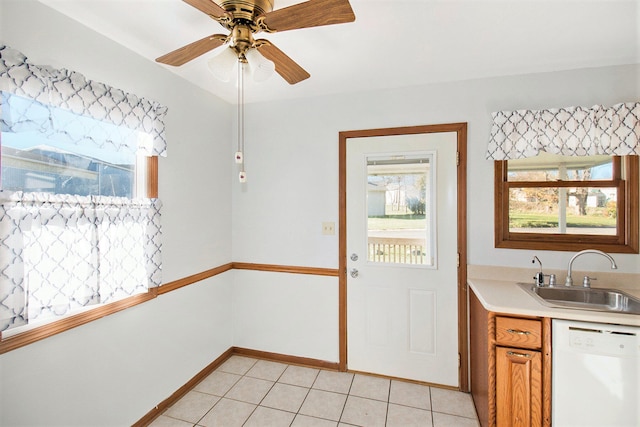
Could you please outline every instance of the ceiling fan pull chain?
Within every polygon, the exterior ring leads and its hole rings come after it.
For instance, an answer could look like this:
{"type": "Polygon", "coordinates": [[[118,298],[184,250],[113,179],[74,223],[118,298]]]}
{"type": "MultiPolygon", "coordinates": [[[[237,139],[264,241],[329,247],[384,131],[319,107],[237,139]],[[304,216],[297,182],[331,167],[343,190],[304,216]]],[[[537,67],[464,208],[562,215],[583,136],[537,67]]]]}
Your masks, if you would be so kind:
{"type": "Polygon", "coordinates": [[[238,62],[238,151],[236,154],[236,162],[241,164],[241,170],[239,174],[239,181],[242,183],[246,182],[246,174],[244,160],[244,67],[245,63],[240,56],[238,62]]]}

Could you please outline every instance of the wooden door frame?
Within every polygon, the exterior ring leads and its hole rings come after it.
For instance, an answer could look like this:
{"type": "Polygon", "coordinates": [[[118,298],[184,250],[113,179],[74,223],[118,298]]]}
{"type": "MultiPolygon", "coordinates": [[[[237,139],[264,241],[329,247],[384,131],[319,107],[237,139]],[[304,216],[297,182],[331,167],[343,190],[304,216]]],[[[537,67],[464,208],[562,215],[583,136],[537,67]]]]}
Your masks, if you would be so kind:
{"type": "Polygon", "coordinates": [[[347,199],[346,188],[347,161],[346,156],[346,151],[348,139],[353,138],[383,136],[456,132],[457,136],[457,241],[459,258],[458,263],[458,317],[459,383],[461,391],[469,392],[467,302],[468,298],[467,291],[467,182],[466,184],[467,123],[443,124],[405,127],[370,129],[339,132],[339,366],[342,371],[347,370],[347,236],[346,221],[347,217],[346,206],[347,199]]]}

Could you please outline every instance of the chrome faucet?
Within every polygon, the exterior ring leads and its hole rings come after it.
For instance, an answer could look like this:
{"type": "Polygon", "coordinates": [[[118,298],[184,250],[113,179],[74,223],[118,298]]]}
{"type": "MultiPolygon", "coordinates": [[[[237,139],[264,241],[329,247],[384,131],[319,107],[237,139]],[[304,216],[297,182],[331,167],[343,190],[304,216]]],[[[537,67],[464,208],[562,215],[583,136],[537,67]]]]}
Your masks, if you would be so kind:
{"type": "Polygon", "coordinates": [[[532,263],[538,262],[540,266],[540,271],[534,275],[533,279],[535,280],[535,285],[539,287],[545,286],[544,285],[544,275],[542,269],[542,263],[538,257],[534,256],[532,260],[532,263]]]}
{"type": "Polygon", "coordinates": [[[572,265],[575,259],[580,256],[589,253],[598,254],[603,256],[610,260],[612,269],[618,269],[614,259],[608,254],[602,251],[593,249],[589,249],[578,252],[574,255],[569,262],[568,265],[567,278],[566,276],[565,286],[573,286],[572,271],[572,265]]]}

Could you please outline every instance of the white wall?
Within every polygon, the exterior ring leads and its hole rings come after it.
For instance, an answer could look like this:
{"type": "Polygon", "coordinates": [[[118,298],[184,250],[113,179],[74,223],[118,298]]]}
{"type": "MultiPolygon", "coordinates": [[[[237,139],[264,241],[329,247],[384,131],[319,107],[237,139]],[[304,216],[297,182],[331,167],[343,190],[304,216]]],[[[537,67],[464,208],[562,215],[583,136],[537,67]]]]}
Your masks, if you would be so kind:
{"type": "MultiPolygon", "coordinates": [[[[530,268],[532,256],[537,254],[546,269],[565,269],[572,253],[566,252],[494,249],[493,220],[493,162],[485,159],[492,112],[500,110],[549,108],[576,105],[612,104],[640,99],[640,66],[636,65],[467,81],[408,88],[399,90],[255,104],[246,107],[248,128],[245,132],[246,164],[249,181],[245,186],[233,182],[233,261],[338,268],[338,250],[337,227],[335,236],[321,235],[321,222],[338,220],[338,132],[349,130],[462,122],[468,122],[468,264],[530,268]]],[[[280,306],[278,319],[262,324],[259,329],[237,327],[235,340],[246,347],[288,354],[301,354],[322,339],[328,348],[336,348],[339,330],[311,339],[300,339],[294,348],[279,334],[290,329],[295,336],[304,336],[304,330],[314,330],[297,316],[298,308],[293,304],[280,306]]],[[[256,319],[267,319],[274,313],[272,304],[263,304],[253,291],[282,300],[290,299],[286,287],[269,272],[256,272],[234,283],[234,293],[243,295],[243,310],[235,312],[236,322],[249,313],[256,319]]],[[[314,321],[334,326],[337,314],[334,309],[338,304],[337,280],[324,283],[324,297],[310,293],[294,302],[312,306],[317,297],[324,303],[314,306],[314,321]]],[[[640,255],[614,254],[621,273],[640,273],[640,255]]],[[[609,264],[601,257],[586,257],[575,264],[575,270],[609,271],[609,264]]],[[[520,280],[528,280],[530,276],[527,271],[520,280]]],[[[335,356],[325,360],[338,361],[337,350],[335,356]]],[[[309,357],[327,357],[319,352],[309,357]]]]}
{"type": "MultiPolygon", "coordinates": [[[[152,301],[10,352],[0,356],[0,425],[131,425],[233,345],[232,329],[228,327],[233,276],[227,273],[161,296],[152,301]]],[[[32,62],[79,71],[89,78],[159,102],[167,106],[166,131],[169,155],[159,161],[159,195],[163,202],[163,283],[201,272],[231,261],[231,170],[229,146],[233,110],[225,102],[176,77],[158,65],[137,55],[41,4],[31,0],[1,0],[0,5],[0,40],[26,54],[32,62]]]]}
{"type": "MultiPolygon", "coordinates": [[[[636,65],[487,79],[415,87],[385,92],[362,93],[311,99],[253,104],[246,107],[249,127],[245,134],[247,166],[250,181],[245,187],[233,182],[233,260],[240,261],[338,268],[337,236],[321,235],[321,222],[338,220],[338,132],[348,130],[460,122],[468,122],[468,264],[529,267],[533,251],[495,249],[493,231],[493,162],[485,159],[492,112],[499,110],[548,108],[575,105],[612,104],[640,99],[640,66],[636,65]]],[[[564,268],[571,256],[570,252],[534,251],[547,267],[564,268]]],[[[622,273],[640,273],[640,255],[614,254],[622,273]]],[[[607,269],[609,265],[594,258],[594,270],[607,269]]]]}
{"type": "MultiPolygon", "coordinates": [[[[338,268],[338,237],[321,235],[321,222],[338,222],[338,131],[468,121],[469,259],[470,264],[530,267],[531,251],[493,249],[493,166],[484,157],[492,111],[521,108],[543,108],[574,105],[608,104],[640,99],[640,66],[628,66],[459,82],[372,93],[364,93],[247,105],[246,154],[249,183],[240,186],[235,167],[229,160],[233,151],[234,108],[180,80],[167,71],[32,0],[0,0],[0,39],[29,55],[32,61],[77,70],[92,78],[168,105],[167,123],[168,157],[160,160],[160,196],[163,201],[164,255],[164,283],[232,261],[331,268],[338,268]]],[[[0,424],[126,425],[134,422],[232,345],[337,362],[338,316],[337,278],[235,270],[160,297],[155,300],[0,356],[0,424]]],[[[571,253],[536,251],[548,268],[564,268],[571,253]]],[[[622,272],[640,273],[639,255],[616,255],[622,272]]]]}
{"type": "Polygon", "coordinates": [[[235,270],[234,274],[233,309],[234,343],[239,347],[334,362],[339,361],[338,334],[338,279],[334,277],[279,273],[268,273],[246,270],[235,270]]]}
{"type": "Polygon", "coordinates": [[[227,304],[231,299],[229,272],[159,297],[151,301],[4,354],[0,358],[0,426],[120,426],[131,425],[179,388],[231,346],[232,332],[228,325],[232,314],[227,304]]]}

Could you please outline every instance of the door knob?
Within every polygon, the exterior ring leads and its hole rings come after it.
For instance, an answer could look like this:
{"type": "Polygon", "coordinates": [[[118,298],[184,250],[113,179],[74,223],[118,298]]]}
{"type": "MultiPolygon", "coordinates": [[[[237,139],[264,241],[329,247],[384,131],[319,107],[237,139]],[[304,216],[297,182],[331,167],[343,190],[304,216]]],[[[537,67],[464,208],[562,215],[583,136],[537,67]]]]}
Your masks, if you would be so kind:
{"type": "Polygon", "coordinates": [[[357,261],[358,259],[358,255],[356,253],[352,253],[354,254],[351,254],[350,259],[353,261],[357,261]]]}
{"type": "Polygon", "coordinates": [[[351,268],[350,274],[352,278],[357,278],[359,273],[357,269],[353,268],[352,270],[351,268]]]}

